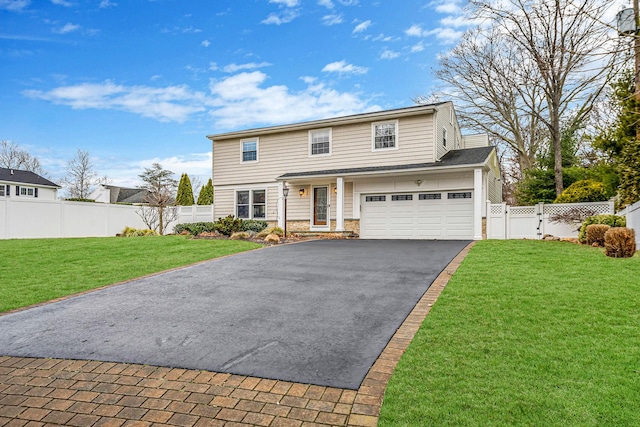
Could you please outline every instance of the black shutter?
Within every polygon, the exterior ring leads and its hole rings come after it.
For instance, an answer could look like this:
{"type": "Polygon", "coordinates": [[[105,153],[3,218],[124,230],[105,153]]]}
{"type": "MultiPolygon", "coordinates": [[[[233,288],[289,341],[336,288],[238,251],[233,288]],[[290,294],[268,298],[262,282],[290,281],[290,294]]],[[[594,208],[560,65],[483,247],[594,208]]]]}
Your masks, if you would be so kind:
{"type": "Polygon", "coordinates": [[[10,185],[6,185],[6,190],[5,195],[6,193],[7,197],[10,197],[10,185]]]}
{"type": "Polygon", "coordinates": [[[19,196],[20,194],[20,190],[19,186],[16,185],[16,196],[19,196]]]}
{"type": "Polygon", "coordinates": [[[34,191],[34,197],[38,198],[36,197],[38,197],[38,188],[35,188],[34,191]]]}

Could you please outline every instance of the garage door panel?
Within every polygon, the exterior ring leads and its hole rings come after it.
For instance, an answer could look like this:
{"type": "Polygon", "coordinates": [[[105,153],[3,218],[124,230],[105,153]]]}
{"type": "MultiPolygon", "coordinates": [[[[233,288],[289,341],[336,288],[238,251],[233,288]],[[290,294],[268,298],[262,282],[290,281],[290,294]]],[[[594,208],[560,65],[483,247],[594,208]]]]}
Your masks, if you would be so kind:
{"type": "Polygon", "coordinates": [[[471,198],[472,192],[453,193],[441,192],[436,193],[389,193],[382,195],[363,195],[361,202],[361,238],[389,239],[471,239],[473,235],[473,203],[471,198]]]}

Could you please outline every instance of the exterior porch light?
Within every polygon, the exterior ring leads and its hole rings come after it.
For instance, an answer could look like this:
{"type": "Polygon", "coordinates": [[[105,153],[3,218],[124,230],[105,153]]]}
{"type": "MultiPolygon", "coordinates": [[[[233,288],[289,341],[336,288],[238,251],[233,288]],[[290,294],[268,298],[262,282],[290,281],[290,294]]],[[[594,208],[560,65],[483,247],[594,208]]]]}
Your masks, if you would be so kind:
{"type": "Polygon", "coordinates": [[[289,192],[289,187],[287,182],[284,182],[283,188],[284,204],[284,233],[283,238],[286,239],[287,235],[287,217],[286,219],[287,213],[287,199],[289,192]]]}
{"type": "Polygon", "coordinates": [[[305,188],[300,188],[299,190],[299,194],[301,197],[304,196],[305,192],[305,188]]]}

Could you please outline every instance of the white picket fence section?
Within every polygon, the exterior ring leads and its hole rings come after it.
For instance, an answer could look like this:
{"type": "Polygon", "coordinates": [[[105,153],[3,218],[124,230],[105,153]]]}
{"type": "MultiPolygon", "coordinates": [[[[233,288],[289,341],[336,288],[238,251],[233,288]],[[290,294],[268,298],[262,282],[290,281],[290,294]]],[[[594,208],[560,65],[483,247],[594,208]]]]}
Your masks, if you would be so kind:
{"type": "MultiPolygon", "coordinates": [[[[137,206],[97,203],[71,202],[67,201],[15,198],[0,198],[0,239],[29,238],[90,237],[101,237],[114,236],[127,226],[135,228],[147,228],[137,212],[142,208],[137,206]]],[[[175,224],[190,222],[204,222],[213,221],[214,216],[213,205],[208,206],[199,206],[179,207],[179,218],[166,227],[167,231],[172,231],[175,224]]]]}
{"type": "Polygon", "coordinates": [[[618,215],[622,215],[626,217],[626,224],[628,228],[632,228],[635,230],[636,242],[637,247],[640,251],[640,200],[634,204],[629,206],[620,212],[618,212],[618,215]]]}
{"type": "Polygon", "coordinates": [[[560,237],[577,237],[578,233],[576,226],[552,221],[554,216],[565,213],[576,208],[589,215],[608,214],[614,214],[614,202],[604,202],[561,204],[545,204],[541,203],[534,206],[509,206],[504,203],[500,204],[487,203],[487,239],[542,239],[546,234],[560,237]]]}

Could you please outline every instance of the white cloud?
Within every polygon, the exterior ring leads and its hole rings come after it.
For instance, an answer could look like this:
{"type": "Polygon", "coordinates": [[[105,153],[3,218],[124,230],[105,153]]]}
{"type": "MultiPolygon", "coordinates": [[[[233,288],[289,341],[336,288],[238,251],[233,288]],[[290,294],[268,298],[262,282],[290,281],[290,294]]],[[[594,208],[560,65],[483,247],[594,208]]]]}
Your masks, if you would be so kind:
{"type": "Polygon", "coordinates": [[[35,99],[42,99],[56,104],[69,106],[74,109],[108,109],[126,111],[164,122],[185,122],[191,114],[204,111],[207,100],[204,94],[192,91],[187,86],[170,86],[162,88],[143,86],[129,86],[117,85],[109,81],[102,83],[86,83],[70,86],[62,86],[49,91],[29,90],[22,92],[25,96],[35,99]]]}
{"type": "Polygon", "coordinates": [[[292,21],[299,16],[298,12],[294,10],[287,9],[283,13],[279,14],[273,13],[269,15],[266,19],[260,22],[268,25],[279,25],[288,23],[292,21]]]}
{"type": "Polygon", "coordinates": [[[420,25],[415,25],[414,23],[409,29],[405,30],[405,34],[409,36],[418,37],[423,37],[424,35],[424,31],[420,25]]]}
{"type": "MultiPolygon", "coordinates": [[[[193,185],[194,176],[199,176],[201,181],[206,177],[205,181],[201,184],[205,184],[207,179],[211,176],[212,154],[211,150],[204,153],[192,153],[162,158],[156,157],[139,161],[135,163],[134,169],[138,169],[142,171],[145,168],[151,167],[153,163],[157,163],[161,164],[163,168],[171,171],[175,174],[187,173],[193,185]]],[[[197,193],[201,188],[192,188],[197,193]]]]}
{"type": "Polygon", "coordinates": [[[400,53],[387,49],[386,49],[381,53],[380,58],[382,59],[391,60],[396,58],[400,56],[400,53]]]}
{"type": "Polygon", "coordinates": [[[368,68],[359,66],[356,66],[352,64],[347,64],[345,60],[341,60],[343,61],[339,61],[327,64],[322,70],[324,72],[332,72],[342,74],[364,74],[368,72],[368,68]]]}
{"type": "Polygon", "coordinates": [[[0,0],[0,10],[14,11],[15,12],[21,11],[31,4],[31,0],[0,0]]]}
{"type": "Polygon", "coordinates": [[[458,16],[447,16],[440,20],[441,25],[445,27],[453,27],[455,28],[468,27],[472,25],[479,25],[481,22],[481,20],[477,20],[469,19],[464,16],[460,15],[458,16]]]}
{"type": "Polygon", "coordinates": [[[114,7],[118,5],[116,4],[118,3],[112,2],[109,0],[101,0],[99,7],[102,8],[114,7]]]}
{"type": "Polygon", "coordinates": [[[330,26],[340,24],[344,21],[342,15],[335,15],[331,14],[333,15],[327,15],[323,17],[322,16],[322,21],[323,25],[330,26]]]}
{"type": "Polygon", "coordinates": [[[210,62],[209,66],[209,70],[212,71],[217,71],[219,68],[217,63],[215,62],[210,62]]]}
{"type": "Polygon", "coordinates": [[[299,0],[269,0],[269,3],[274,3],[280,5],[282,5],[288,7],[294,7],[298,5],[299,4],[299,0]]]}
{"type": "Polygon", "coordinates": [[[309,76],[300,78],[307,86],[300,90],[293,90],[284,85],[264,85],[269,77],[261,71],[244,72],[218,80],[210,80],[208,93],[196,91],[185,85],[161,87],[120,85],[110,81],[59,86],[50,90],[28,90],[23,92],[24,96],[80,110],[91,109],[124,111],[163,122],[184,122],[206,112],[215,122],[211,125],[214,129],[226,130],[250,127],[259,124],[271,125],[380,110],[380,106],[371,103],[369,99],[362,99],[359,93],[340,92],[309,76]]]}
{"type": "Polygon", "coordinates": [[[55,5],[61,5],[59,6],[69,7],[73,6],[73,3],[70,2],[65,0],[51,0],[51,3],[55,5]]]}
{"type": "Polygon", "coordinates": [[[65,34],[77,31],[81,28],[81,26],[76,24],[68,23],[63,26],[63,27],[56,29],[52,31],[59,34],[65,34]]]}
{"type": "Polygon", "coordinates": [[[431,3],[430,6],[434,7],[438,13],[449,14],[457,14],[461,12],[460,1],[458,0],[440,0],[431,3]]]}
{"type": "Polygon", "coordinates": [[[303,79],[309,84],[306,88],[297,92],[281,85],[262,87],[268,76],[258,70],[251,73],[243,73],[233,76],[221,81],[212,81],[210,85],[211,93],[217,98],[216,107],[210,114],[216,121],[216,126],[225,129],[240,128],[248,125],[263,124],[290,123],[298,121],[339,116],[379,110],[379,106],[371,105],[356,94],[339,92],[313,80],[308,78],[303,79]]]}
{"type": "Polygon", "coordinates": [[[411,53],[415,53],[420,52],[425,50],[425,46],[424,46],[423,42],[419,42],[411,47],[410,51],[411,53]]]}
{"type": "Polygon", "coordinates": [[[332,0],[318,0],[318,4],[321,6],[325,7],[328,9],[333,9],[334,7],[334,2],[333,4],[332,0]]]}
{"type": "Polygon", "coordinates": [[[203,47],[209,47],[211,44],[209,40],[203,40],[200,45],[203,47]]]}
{"type": "Polygon", "coordinates": [[[233,63],[225,66],[222,70],[228,73],[234,73],[238,71],[244,70],[248,70],[266,67],[273,65],[267,62],[263,62],[261,63],[253,63],[237,64],[233,63]]]}
{"type": "Polygon", "coordinates": [[[364,31],[371,26],[372,23],[371,20],[367,20],[365,21],[360,23],[354,28],[353,32],[354,34],[359,33],[364,31]]]}
{"type": "Polygon", "coordinates": [[[349,6],[354,6],[358,4],[359,2],[359,0],[339,0],[339,1],[342,5],[349,6]]]}

